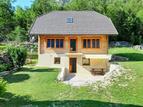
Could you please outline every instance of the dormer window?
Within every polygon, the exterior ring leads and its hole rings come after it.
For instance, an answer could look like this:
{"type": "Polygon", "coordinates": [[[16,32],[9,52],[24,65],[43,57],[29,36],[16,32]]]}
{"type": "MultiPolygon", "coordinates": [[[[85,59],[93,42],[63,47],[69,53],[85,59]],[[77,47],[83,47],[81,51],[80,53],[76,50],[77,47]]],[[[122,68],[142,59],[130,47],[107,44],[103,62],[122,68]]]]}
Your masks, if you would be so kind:
{"type": "Polygon", "coordinates": [[[66,21],[68,23],[73,23],[73,17],[68,17],[66,21]]]}

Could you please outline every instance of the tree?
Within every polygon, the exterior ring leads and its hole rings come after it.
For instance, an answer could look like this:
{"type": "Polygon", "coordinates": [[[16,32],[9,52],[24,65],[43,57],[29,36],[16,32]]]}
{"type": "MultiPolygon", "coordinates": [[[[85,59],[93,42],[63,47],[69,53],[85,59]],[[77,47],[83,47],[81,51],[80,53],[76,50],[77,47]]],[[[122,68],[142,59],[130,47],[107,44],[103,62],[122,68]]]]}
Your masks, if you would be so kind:
{"type": "Polygon", "coordinates": [[[89,5],[88,5],[91,0],[86,1],[88,0],[72,0],[71,2],[66,5],[65,4],[65,9],[68,10],[79,10],[77,11],[82,10],[90,10],[89,7],[90,9],[89,5]]]}
{"type": "Polygon", "coordinates": [[[59,2],[58,3],[60,8],[58,9],[61,10],[65,10],[65,5],[69,3],[71,1],[69,0],[59,0],[59,2]]]}
{"type": "Polygon", "coordinates": [[[139,36],[138,39],[138,44],[141,45],[142,43],[142,38],[143,40],[142,36],[139,36]]]}
{"type": "Polygon", "coordinates": [[[5,40],[6,39],[6,35],[11,32],[14,28],[14,23],[13,16],[14,12],[11,5],[11,1],[9,0],[0,0],[0,41],[5,40]]]}
{"type": "MultiPolygon", "coordinates": [[[[14,18],[16,22],[15,27],[17,30],[16,32],[19,31],[23,34],[19,37],[22,38],[18,40],[22,41],[26,40],[29,41],[29,37],[30,39],[28,32],[30,28],[33,21],[35,20],[36,16],[34,12],[32,11],[30,11],[32,10],[28,8],[24,9],[20,8],[22,7],[17,7],[15,11],[14,18]],[[23,36],[25,37],[22,37],[23,36]],[[23,39],[25,40],[22,40],[23,39]]],[[[11,32],[12,35],[9,37],[14,37],[13,34],[15,34],[15,31],[11,32]]],[[[11,40],[14,40],[10,38],[8,38],[11,40]]]]}
{"type": "Polygon", "coordinates": [[[31,12],[32,10],[35,14],[37,16],[47,13],[54,10],[58,10],[60,8],[57,1],[55,0],[35,0],[31,8],[31,12]]]}
{"type": "Polygon", "coordinates": [[[11,0],[0,0],[0,41],[2,40],[6,40],[7,38],[10,40],[15,40],[22,41],[29,40],[28,31],[29,30],[31,25],[35,20],[37,16],[56,10],[78,10],[76,11],[83,10],[96,11],[107,16],[111,18],[113,22],[119,33],[119,37],[118,35],[116,39],[115,37],[114,40],[123,40],[131,42],[135,41],[133,42],[136,44],[141,42],[143,38],[143,8],[142,10],[143,5],[143,1],[141,0],[35,0],[30,8],[23,9],[19,7],[18,6],[14,12],[14,10],[11,5],[11,0]],[[134,38],[134,40],[131,39],[134,38]]]}
{"type": "MultiPolygon", "coordinates": [[[[119,10],[114,18],[115,18],[114,20],[116,21],[114,21],[116,28],[117,28],[119,33],[119,37],[117,37],[121,40],[125,40],[131,42],[131,39],[128,38],[133,38],[132,36],[136,36],[136,37],[134,37],[135,39],[137,36],[138,35],[141,35],[141,32],[139,31],[142,31],[142,24],[140,20],[135,14],[136,13],[134,13],[130,10],[126,11],[122,10],[119,10]]],[[[139,42],[134,42],[137,43],[139,42]]]]}
{"type": "Polygon", "coordinates": [[[25,29],[26,31],[27,29],[27,10],[22,9],[21,7],[17,7],[17,9],[15,11],[15,15],[16,25],[21,27],[25,29]]]}
{"type": "Polygon", "coordinates": [[[26,35],[26,33],[25,29],[20,27],[21,26],[16,26],[15,30],[11,32],[8,36],[8,39],[12,41],[23,42],[23,41],[27,41],[28,39],[28,35],[26,35]]]}
{"type": "Polygon", "coordinates": [[[90,10],[94,11],[93,10],[103,14],[106,14],[107,12],[107,8],[109,3],[113,1],[109,0],[87,0],[89,1],[85,0],[71,0],[71,2],[70,2],[65,5],[65,9],[68,10],[87,10],[92,11],[90,10]]]}

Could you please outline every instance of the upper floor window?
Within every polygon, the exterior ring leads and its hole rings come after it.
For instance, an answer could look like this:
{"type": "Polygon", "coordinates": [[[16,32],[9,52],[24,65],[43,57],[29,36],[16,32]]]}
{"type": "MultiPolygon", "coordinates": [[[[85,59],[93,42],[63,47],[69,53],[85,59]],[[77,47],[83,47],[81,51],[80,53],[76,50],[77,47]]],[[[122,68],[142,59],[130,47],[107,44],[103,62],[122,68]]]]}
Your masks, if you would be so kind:
{"type": "Polygon", "coordinates": [[[83,39],[83,48],[100,48],[100,39],[83,39]]]}
{"type": "Polygon", "coordinates": [[[50,48],[51,46],[51,40],[49,38],[47,41],[47,48],[50,48]]]}
{"type": "Polygon", "coordinates": [[[63,48],[64,44],[64,40],[62,39],[60,39],[60,48],[63,48]]]}
{"type": "Polygon", "coordinates": [[[100,48],[100,40],[98,39],[92,39],[92,48],[100,48]]]}
{"type": "Polygon", "coordinates": [[[87,47],[86,40],[85,38],[83,41],[83,48],[86,48],[87,47]]]}
{"type": "Polygon", "coordinates": [[[90,48],[91,46],[91,40],[89,39],[87,39],[87,48],[90,48]]]}
{"type": "Polygon", "coordinates": [[[100,39],[96,39],[96,47],[99,48],[100,48],[100,39]]]}
{"type": "Polygon", "coordinates": [[[59,48],[59,39],[56,39],[56,48],[59,48]]]}
{"type": "Polygon", "coordinates": [[[51,39],[51,47],[54,48],[54,44],[55,40],[53,39],[51,39]]]}
{"type": "Polygon", "coordinates": [[[47,48],[63,48],[64,46],[64,39],[48,39],[47,42],[47,48]]]}

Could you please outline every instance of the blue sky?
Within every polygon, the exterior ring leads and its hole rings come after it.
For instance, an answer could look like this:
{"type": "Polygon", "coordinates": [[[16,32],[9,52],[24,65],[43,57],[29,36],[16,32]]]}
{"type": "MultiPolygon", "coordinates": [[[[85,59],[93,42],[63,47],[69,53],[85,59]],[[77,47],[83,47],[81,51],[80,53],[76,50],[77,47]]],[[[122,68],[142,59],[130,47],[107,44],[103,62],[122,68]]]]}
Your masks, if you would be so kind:
{"type": "Polygon", "coordinates": [[[16,7],[19,6],[23,8],[28,7],[30,7],[32,3],[34,0],[16,0],[13,4],[12,2],[12,6],[16,7]]]}

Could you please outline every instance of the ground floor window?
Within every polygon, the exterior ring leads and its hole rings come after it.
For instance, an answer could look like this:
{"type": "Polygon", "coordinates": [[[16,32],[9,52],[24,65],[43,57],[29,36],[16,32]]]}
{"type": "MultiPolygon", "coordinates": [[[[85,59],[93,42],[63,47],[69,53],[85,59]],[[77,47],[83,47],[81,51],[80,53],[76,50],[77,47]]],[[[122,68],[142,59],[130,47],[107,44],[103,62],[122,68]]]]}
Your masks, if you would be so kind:
{"type": "Polygon", "coordinates": [[[60,64],[60,57],[55,57],[54,60],[54,64],[60,64]]]}
{"type": "Polygon", "coordinates": [[[90,58],[87,58],[83,57],[82,60],[82,65],[86,65],[87,66],[88,65],[89,67],[90,63],[90,58]]]}

